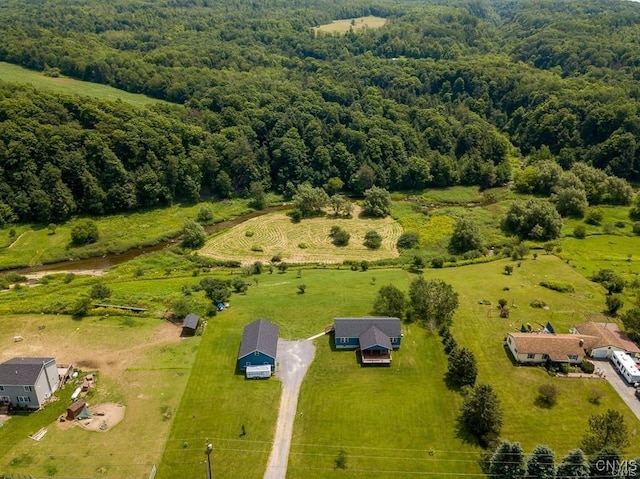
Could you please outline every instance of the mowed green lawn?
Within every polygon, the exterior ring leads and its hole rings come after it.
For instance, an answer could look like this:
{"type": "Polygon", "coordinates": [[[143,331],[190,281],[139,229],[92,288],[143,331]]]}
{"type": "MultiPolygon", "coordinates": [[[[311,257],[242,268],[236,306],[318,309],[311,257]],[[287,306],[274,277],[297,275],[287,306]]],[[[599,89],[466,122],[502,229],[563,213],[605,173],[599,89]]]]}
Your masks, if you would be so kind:
{"type": "Polygon", "coordinates": [[[134,94],[105,85],[77,80],[68,77],[62,76],[55,78],[46,76],[42,73],[31,70],[12,64],[4,62],[0,62],[0,80],[7,82],[24,83],[31,84],[36,87],[70,95],[85,95],[111,101],[120,100],[138,106],[144,106],[156,103],[169,103],[164,101],[152,98],[139,94],[134,94]]]}
{"type": "MultiPolygon", "coordinates": [[[[333,351],[326,336],[316,339],[317,354],[302,387],[292,443],[288,477],[364,477],[374,472],[393,478],[419,474],[481,474],[477,460],[480,448],[456,435],[456,420],[463,396],[445,386],[446,357],[438,336],[414,324],[405,324],[402,348],[395,353],[391,368],[360,368],[353,352],[333,351]],[[347,453],[347,470],[334,470],[334,461],[341,448],[347,453]]],[[[360,272],[319,268],[253,277],[247,295],[232,295],[231,308],[210,320],[157,477],[175,478],[204,473],[204,438],[209,438],[214,445],[212,460],[216,477],[262,477],[273,438],[280,391],[278,380],[251,382],[233,373],[243,325],[261,316],[279,324],[284,339],[303,339],[323,330],[336,315],[368,315],[379,287],[390,283],[406,290],[412,276],[401,270],[372,270],[360,272]],[[305,295],[295,293],[299,282],[308,285],[305,295]],[[248,435],[238,437],[244,424],[248,435]]],[[[479,381],[492,383],[502,401],[505,417],[502,438],[522,442],[528,453],[537,443],[549,444],[561,456],[580,443],[589,415],[613,408],[624,412],[630,432],[640,424],[605,380],[552,378],[541,368],[513,367],[502,345],[505,334],[528,322],[535,327],[550,320],[559,332],[566,332],[571,324],[583,321],[582,313],[600,312],[604,304],[604,291],[554,256],[540,255],[537,260],[525,259],[510,277],[502,273],[506,261],[449,269],[425,270],[426,278],[439,277],[452,284],[460,295],[460,307],[454,319],[454,333],[460,345],[470,347],[476,355],[480,371],[479,381]],[[538,386],[547,383],[557,384],[561,392],[557,405],[550,410],[535,406],[538,386]],[[556,293],[536,285],[545,278],[561,279],[573,283],[577,291],[572,295],[556,293]],[[495,305],[501,296],[513,304],[511,319],[499,319],[495,305]],[[533,299],[545,300],[551,309],[539,311],[527,305],[533,299]],[[598,406],[587,401],[593,389],[601,390],[604,396],[598,406]],[[479,304],[479,300],[490,300],[492,305],[479,304]]],[[[640,449],[640,442],[634,436],[627,452],[633,458],[640,449]]]]}

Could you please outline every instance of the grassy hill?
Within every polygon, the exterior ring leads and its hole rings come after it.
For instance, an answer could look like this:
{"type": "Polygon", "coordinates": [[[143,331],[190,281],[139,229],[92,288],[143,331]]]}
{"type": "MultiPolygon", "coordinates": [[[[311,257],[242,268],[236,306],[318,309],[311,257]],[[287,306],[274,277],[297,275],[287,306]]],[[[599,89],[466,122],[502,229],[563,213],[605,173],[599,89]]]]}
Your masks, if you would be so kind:
{"type": "Polygon", "coordinates": [[[159,103],[168,103],[161,100],[151,98],[144,95],[134,94],[105,85],[82,81],[63,76],[55,77],[50,77],[38,72],[34,71],[12,64],[4,62],[0,62],[0,80],[7,82],[23,83],[27,83],[39,88],[50,90],[61,93],[83,95],[90,96],[106,100],[113,101],[120,100],[138,106],[144,106],[159,103]]]}

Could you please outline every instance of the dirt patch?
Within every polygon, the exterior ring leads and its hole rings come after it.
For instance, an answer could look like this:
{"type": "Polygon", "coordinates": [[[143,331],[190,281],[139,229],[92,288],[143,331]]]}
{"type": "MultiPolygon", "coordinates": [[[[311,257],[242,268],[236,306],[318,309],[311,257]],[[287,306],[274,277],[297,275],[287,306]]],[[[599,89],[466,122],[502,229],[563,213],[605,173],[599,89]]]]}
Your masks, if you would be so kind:
{"type": "Polygon", "coordinates": [[[102,403],[94,406],[90,406],[88,409],[92,417],[87,419],[83,419],[70,421],[59,421],[58,426],[63,429],[67,429],[76,426],[78,426],[90,431],[100,432],[104,432],[108,431],[123,420],[125,412],[125,406],[115,403],[102,403]]]}
{"type": "Polygon", "coordinates": [[[129,367],[139,361],[143,351],[149,348],[180,342],[180,330],[177,326],[163,320],[156,326],[151,334],[140,343],[135,345],[123,344],[117,346],[117,348],[92,344],[90,349],[79,339],[77,334],[56,335],[52,338],[47,329],[24,333],[23,341],[11,343],[11,347],[0,352],[0,362],[15,356],[54,357],[59,364],[73,364],[85,370],[99,371],[108,376],[115,378],[119,376],[129,367]]]}

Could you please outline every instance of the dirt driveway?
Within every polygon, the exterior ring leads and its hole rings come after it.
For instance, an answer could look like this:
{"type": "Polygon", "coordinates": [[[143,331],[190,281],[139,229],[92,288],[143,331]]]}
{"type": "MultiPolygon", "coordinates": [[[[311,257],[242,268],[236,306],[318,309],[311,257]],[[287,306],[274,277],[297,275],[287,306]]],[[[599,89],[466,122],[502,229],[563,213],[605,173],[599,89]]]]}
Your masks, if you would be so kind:
{"type": "Polygon", "coordinates": [[[275,374],[282,380],[282,393],[275,436],[264,479],[284,479],[286,475],[293,425],[295,420],[299,391],[306,372],[313,359],[315,352],[315,348],[311,340],[297,341],[286,341],[279,338],[278,345],[278,368],[275,374]]]}

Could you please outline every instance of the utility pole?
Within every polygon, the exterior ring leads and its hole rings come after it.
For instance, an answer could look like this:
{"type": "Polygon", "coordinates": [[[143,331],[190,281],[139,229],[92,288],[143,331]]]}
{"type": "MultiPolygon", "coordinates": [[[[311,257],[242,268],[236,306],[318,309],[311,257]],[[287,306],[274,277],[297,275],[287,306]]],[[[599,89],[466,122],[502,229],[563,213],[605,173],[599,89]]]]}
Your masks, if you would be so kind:
{"type": "Polygon", "coordinates": [[[205,452],[207,456],[208,472],[208,478],[211,479],[213,478],[212,474],[211,461],[211,453],[213,449],[213,445],[207,439],[206,444],[206,450],[205,452]]]}

